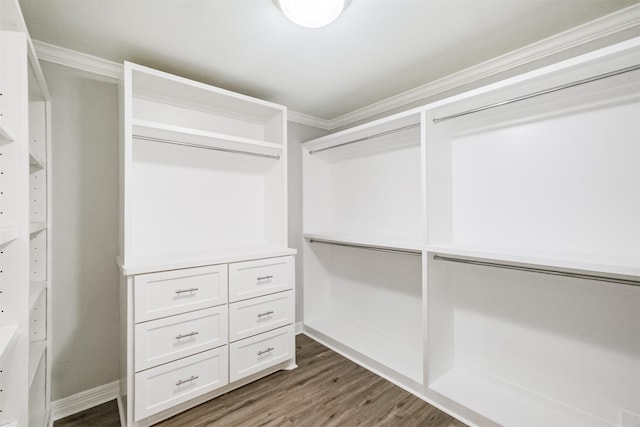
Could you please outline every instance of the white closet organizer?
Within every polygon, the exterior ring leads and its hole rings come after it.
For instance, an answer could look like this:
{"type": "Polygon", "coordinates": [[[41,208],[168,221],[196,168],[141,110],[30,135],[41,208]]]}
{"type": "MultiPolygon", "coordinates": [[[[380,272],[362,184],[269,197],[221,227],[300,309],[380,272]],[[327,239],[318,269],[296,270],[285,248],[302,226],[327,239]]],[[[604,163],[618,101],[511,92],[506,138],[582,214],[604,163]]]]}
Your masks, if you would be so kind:
{"type": "Polygon", "coordinates": [[[305,241],[304,331],[470,424],[533,426],[636,426],[640,418],[640,39],[634,39],[385,119],[305,143],[305,241]],[[413,132],[414,145],[405,148],[398,136],[413,132]],[[420,128],[387,135],[386,132],[420,122],[420,128]],[[407,253],[422,252],[422,263],[407,253]],[[368,136],[384,133],[378,144],[368,136]],[[397,251],[402,253],[369,251],[364,248],[397,251]]]}
{"type": "Polygon", "coordinates": [[[50,97],[17,2],[4,1],[0,18],[0,426],[24,425],[45,426],[49,421],[50,383],[50,359],[48,355],[51,322],[47,307],[51,297],[50,238],[50,214],[50,97]]]}
{"type": "Polygon", "coordinates": [[[386,376],[410,383],[421,384],[423,375],[422,314],[422,279],[421,256],[423,245],[424,214],[421,181],[421,142],[420,135],[421,113],[413,111],[304,143],[304,284],[304,323],[306,333],[346,354],[366,361],[367,365],[386,376]]]}
{"type": "Polygon", "coordinates": [[[147,426],[280,369],[295,368],[294,321],[294,250],[287,248],[286,185],[286,108],[130,63],[125,63],[122,87],[122,229],[120,265],[124,274],[121,287],[122,303],[121,398],[123,426],[147,426]]]}

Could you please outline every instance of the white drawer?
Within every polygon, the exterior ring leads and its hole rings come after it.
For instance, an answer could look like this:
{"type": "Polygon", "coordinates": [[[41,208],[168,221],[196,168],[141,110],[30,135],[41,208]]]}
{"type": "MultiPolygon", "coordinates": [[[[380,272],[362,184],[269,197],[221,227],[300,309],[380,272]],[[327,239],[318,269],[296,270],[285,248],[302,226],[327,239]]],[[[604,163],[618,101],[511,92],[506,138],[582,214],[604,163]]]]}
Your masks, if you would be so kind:
{"type": "Polygon", "coordinates": [[[245,338],[283,326],[292,324],[295,316],[295,308],[293,296],[293,291],[286,291],[230,304],[229,309],[229,341],[236,341],[245,338]]]}
{"type": "Polygon", "coordinates": [[[141,323],[135,325],[135,372],[146,369],[200,352],[227,344],[228,318],[227,305],[201,310],[141,323]]]}
{"type": "Polygon", "coordinates": [[[295,337],[293,324],[230,344],[230,365],[229,370],[230,382],[233,382],[295,357],[295,337]]]}
{"type": "Polygon", "coordinates": [[[137,275],[134,280],[135,318],[136,323],[223,304],[227,302],[227,265],[220,265],[203,267],[137,275]]]}
{"type": "Polygon", "coordinates": [[[290,256],[229,264],[229,301],[233,302],[256,297],[276,292],[293,289],[295,277],[294,274],[294,259],[290,256]]]}
{"type": "Polygon", "coordinates": [[[137,421],[228,384],[228,350],[227,346],[217,348],[147,370],[135,374],[135,410],[134,417],[137,421]]]}

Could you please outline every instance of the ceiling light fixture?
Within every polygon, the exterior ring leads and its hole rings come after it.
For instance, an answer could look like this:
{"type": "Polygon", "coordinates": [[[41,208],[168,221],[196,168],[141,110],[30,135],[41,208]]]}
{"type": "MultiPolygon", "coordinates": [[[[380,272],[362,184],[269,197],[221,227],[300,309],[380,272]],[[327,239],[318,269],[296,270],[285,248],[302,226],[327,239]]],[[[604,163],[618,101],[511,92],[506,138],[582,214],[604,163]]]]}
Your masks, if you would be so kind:
{"type": "Polygon", "coordinates": [[[301,26],[308,28],[317,28],[325,26],[337,19],[345,7],[345,0],[279,0],[280,7],[285,16],[293,22],[301,26]]]}

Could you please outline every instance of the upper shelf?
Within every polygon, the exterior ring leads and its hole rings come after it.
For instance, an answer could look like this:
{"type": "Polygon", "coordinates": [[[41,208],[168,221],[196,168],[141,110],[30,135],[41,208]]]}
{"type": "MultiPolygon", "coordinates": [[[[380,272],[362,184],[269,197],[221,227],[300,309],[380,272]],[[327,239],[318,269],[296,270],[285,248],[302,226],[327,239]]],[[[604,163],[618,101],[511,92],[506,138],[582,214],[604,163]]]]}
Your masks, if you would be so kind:
{"type": "Polygon", "coordinates": [[[335,133],[305,142],[304,146],[311,155],[341,151],[353,151],[373,147],[378,150],[394,146],[420,143],[420,131],[421,115],[419,109],[414,109],[335,133]]]}
{"type": "Polygon", "coordinates": [[[548,250],[538,250],[522,248],[503,247],[456,243],[444,243],[446,244],[428,245],[427,251],[433,253],[468,258],[527,265],[542,268],[557,268],[583,272],[587,274],[594,274],[620,276],[632,280],[640,281],[640,258],[629,256],[620,256],[564,252],[548,250]]]}
{"type": "Polygon", "coordinates": [[[47,227],[47,223],[45,222],[34,222],[30,223],[30,234],[34,234],[46,229],[47,227]]]}
{"type": "Polygon", "coordinates": [[[329,243],[343,246],[356,247],[394,252],[403,252],[420,255],[423,249],[422,241],[418,239],[403,239],[373,236],[355,235],[339,233],[304,233],[304,238],[311,242],[329,243]]]}
{"type": "Polygon", "coordinates": [[[133,119],[133,139],[146,139],[165,143],[190,146],[201,148],[269,157],[279,159],[282,153],[282,146],[278,144],[213,132],[209,132],[177,126],[137,119],[133,119]]]}

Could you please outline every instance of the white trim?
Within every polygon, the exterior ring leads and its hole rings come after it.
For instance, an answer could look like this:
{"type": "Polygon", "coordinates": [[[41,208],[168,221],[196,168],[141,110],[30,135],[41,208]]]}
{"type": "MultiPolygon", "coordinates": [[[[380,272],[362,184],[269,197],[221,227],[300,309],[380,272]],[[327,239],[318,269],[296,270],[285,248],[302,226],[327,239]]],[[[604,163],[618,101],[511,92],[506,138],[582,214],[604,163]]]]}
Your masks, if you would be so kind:
{"type": "Polygon", "coordinates": [[[306,114],[290,110],[288,112],[288,121],[325,130],[332,130],[331,124],[330,120],[320,118],[306,114]]]}
{"type": "MultiPolygon", "coordinates": [[[[288,115],[289,121],[330,131],[353,124],[380,114],[412,104],[473,82],[529,64],[585,44],[640,26],[640,3],[607,15],[500,56],[423,85],[331,119],[324,119],[289,110],[288,115]]],[[[39,41],[33,41],[38,59],[86,71],[104,76],[116,82],[122,78],[123,66],[111,61],[39,41]]]]}
{"type": "Polygon", "coordinates": [[[410,104],[503,72],[531,63],[608,36],[636,27],[640,25],[640,3],[586,23],[476,65],[423,85],[347,113],[329,120],[329,126],[331,130],[351,125],[357,122],[410,104]]]}
{"type": "Polygon", "coordinates": [[[302,321],[298,321],[300,322],[296,322],[294,326],[295,326],[295,335],[298,335],[304,333],[304,326],[302,321]]]}
{"type": "Polygon", "coordinates": [[[51,411],[49,427],[52,427],[55,421],[113,400],[117,400],[119,393],[119,380],[114,382],[93,388],[55,401],[51,403],[51,411]]]}
{"type": "Polygon", "coordinates": [[[116,83],[122,78],[123,68],[121,64],[101,58],[51,44],[36,40],[33,43],[39,60],[53,63],[85,71],[112,79],[116,83]]]}

